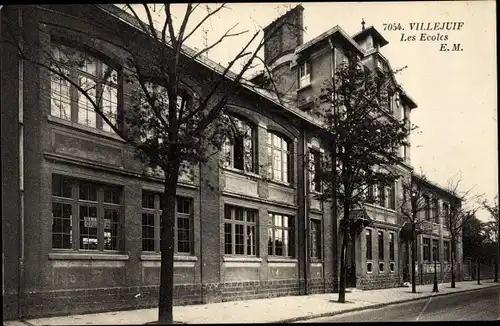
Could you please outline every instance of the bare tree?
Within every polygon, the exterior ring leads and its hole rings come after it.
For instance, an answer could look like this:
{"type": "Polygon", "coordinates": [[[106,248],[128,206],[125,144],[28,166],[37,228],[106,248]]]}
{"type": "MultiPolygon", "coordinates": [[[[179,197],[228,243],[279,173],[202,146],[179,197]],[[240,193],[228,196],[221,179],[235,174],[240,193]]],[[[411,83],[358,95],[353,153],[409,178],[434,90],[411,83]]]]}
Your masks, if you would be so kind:
{"type": "MultiPolygon", "coordinates": [[[[159,169],[163,172],[165,200],[162,209],[160,239],[161,265],[159,300],[159,323],[173,323],[174,222],[177,185],[180,173],[197,163],[204,162],[219,152],[225,138],[242,134],[240,130],[225,111],[226,105],[233,102],[244,90],[244,75],[252,66],[264,44],[282,25],[277,25],[262,38],[260,30],[251,35],[238,53],[228,63],[225,67],[212,63],[212,70],[204,70],[199,67],[207,62],[206,53],[226,40],[244,35],[249,31],[236,31],[237,26],[233,26],[223,33],[221,37],[199,50],[190,49],[184,44],[213,17],[229,7],[225,4],[220,4],[205,13],[192,29],[187,30],[192,16],[201,4],[186,3],[184,15],[179,19],[174,19],[170,3],[150,5],[143,3],[144,21],[136,5],[126,4],[127,13],[112,5],[89,5],[74,17],[93,25],[95,29],[86,33],[68,28],[58,32],[74,40],[84,41],[87,45],[112,48],[127,60],[123,67],[123,78],[133,89],[130,106],[127,110],[110,104],[110,87],[117,83],[117,69],[106,65],[95,79],[76,78],[72,72],[76,69],[85,70],[86,65],[92,65],[96,59],[61,43],[43,44],[37,36],[20,29],[17,21],[2,17],[7,24],[10,38],[6,43],[16,48],[21,59],[41,67],[50,73],[52,80],[76,90],[79,100],[86,103],[87,108],[102,119],[102,125],[118,135],[134,148],[138,156],[152,169],[159,169]],[[105,10],[124,16],[133,27],[125,29],[117,22],[109,23],[97,21],[105,10]],[[163,11],[159,30],[155,29],[154,15],[157,9],[163,11]],[[239,63],[241,67],[237,73],[232,71],[239,63]]],[[[69,112],[62,99],[54,105],[62,116],[69,112]]],[[[40,29],[41,34],[48,32],[44,29],[40,29]]],[[[27,7],[22,10],[36,9],[27,7]]]]}
{"type": "Polygon", "coordinates": [[[429,200],[433,194],[432,187],[429,187],[429,182],[422,170],[420,175],[415,175],[409,180],[403,182],[403,191],[400,200],[400,206],[402,217],[402,226],[403,232],[410,239],[411,253],[411,273],[412,293],[416,293],[416,273],[417,251],[417,236],[420,234],[425,234],[429,231],[429,224],[425,217],[427,213],[430,217],[430,211],[438,208],[432,206],[433,201],[429,200]]]}
{"type": "Polygon", "coordinates": [[[443,212],[443,220],[447,229],[449,230],[451,246],[450,264],[451,266],[451,288],[455,288],[456,276],[456,271],[455,266],[457,259],[457,247],[461,240],[463,229],[466,224],[469,220],[474,218],[477,211],[478,211],[479,207],[476,203],[481,196],[482,195],[472,194],[473,187],[463,192],[460,188],[461,184],[461,179],[459,178],[455,181],[449,180],[447,188],[447,192],[454,196],[456,199],[451,205],[449,212],[443,212]]]}
{"type": "Polygon", "coordinates": [[[491,220],[485,223],[484,228],[485,233],[486,237],[489,242],[497,244],[496,253],[497,251],[497,257],[495,261],[495,268],[494,281],[498,283],[498,278],[500,263],[500,228],[499,215],[498,196],[496,196],[493,201],[493,203],[489,203],[487,200],[483,200],[482,204],[482,208],[488,211],[489,215],[490,213],[491,220]]]}
{"type": "Polygon", "coordinates": [[[390,111],[390,92],[394,91],[393,76],[396,71],[388,71],[382,75],[363,68],[357,53],[347,53],[350,62],[337,67],[334,79],[326,83],[315,112],[324,122],[325,128],[319,132],[318,137],[324,140],[326,152],[315,172],[315,178],[324,184],[323,194],[317,196],[319,199],[332,202],[336,213],[337,202],[341,205],[343,213],[340,223],[342,238],[340,265],[339,302],[345,302],[345,292],[347,268],[346,263],[346,252],[349,239],[367,225],[352,216],[351,211],[362,207],[363,203],[377,200],[368,196],[368,188],[375,185],[389,186],[400,176],[393,170],[394,166],[403,162],[399,150],[402,145],[408,146],[407,139],[411,129],[406,119],[398,120],[393,117],[390,111]]]}

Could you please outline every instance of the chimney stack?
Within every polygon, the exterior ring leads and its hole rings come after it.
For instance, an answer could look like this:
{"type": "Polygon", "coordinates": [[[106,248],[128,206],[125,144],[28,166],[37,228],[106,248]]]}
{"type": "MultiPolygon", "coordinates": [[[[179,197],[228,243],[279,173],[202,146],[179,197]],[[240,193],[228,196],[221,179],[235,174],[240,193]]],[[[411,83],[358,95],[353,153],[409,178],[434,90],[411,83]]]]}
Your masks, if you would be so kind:
{"type": "Polygon", "coordinates": [[[271,65],[278,58],[286,54],[294,52],[295,48],[303,44],[303,12],[304,8],[300,5],[293,8],[264,28],[264,39],[268,40],[264,43],[264,60],[267,65],[271,65]]]}

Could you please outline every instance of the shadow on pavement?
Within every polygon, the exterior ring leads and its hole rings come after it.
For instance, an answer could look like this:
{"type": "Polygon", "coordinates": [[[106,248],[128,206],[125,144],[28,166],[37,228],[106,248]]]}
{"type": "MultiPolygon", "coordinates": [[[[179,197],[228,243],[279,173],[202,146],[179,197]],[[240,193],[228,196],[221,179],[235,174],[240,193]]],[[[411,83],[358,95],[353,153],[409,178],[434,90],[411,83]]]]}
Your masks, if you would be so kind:
{"type": "Polygon", "coordinates": [[[332,303],[347,304],[352,304],[355,302],[350,301],[346,301],[343,303],[338,302],[338,300],[330,300],[328,301],[332,303]]]}

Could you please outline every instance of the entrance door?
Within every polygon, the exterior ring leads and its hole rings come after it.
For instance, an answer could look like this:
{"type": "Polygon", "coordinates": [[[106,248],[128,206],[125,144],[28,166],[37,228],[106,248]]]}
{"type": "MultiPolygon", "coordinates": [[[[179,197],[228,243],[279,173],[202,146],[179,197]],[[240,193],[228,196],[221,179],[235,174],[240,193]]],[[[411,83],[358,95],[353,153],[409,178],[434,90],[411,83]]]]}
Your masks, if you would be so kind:
{"type": "Polygon", "coordinates": [[[356,287],[356,276],[355,243],[355,239],[352,238],[349,240],[346,252],[346,266],[347,270],[346,281],[346,287],[356,287]]]}

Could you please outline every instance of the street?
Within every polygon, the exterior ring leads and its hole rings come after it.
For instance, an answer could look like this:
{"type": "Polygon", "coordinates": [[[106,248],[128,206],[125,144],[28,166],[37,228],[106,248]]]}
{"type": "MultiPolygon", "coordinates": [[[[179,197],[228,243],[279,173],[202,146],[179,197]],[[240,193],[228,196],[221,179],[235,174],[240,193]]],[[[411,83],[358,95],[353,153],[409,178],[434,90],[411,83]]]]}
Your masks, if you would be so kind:
{"type": "Polygon", "coordinates": [[[336,316],[318,318],[305,321],[303,322],[342,322],[407,321],[429,321],[498,320],[500,319],[500,287],[495,287],[477,291],[460,293],[430,298],[423,299],[411,302],[357,312],[348,313],[336,316]]]}

